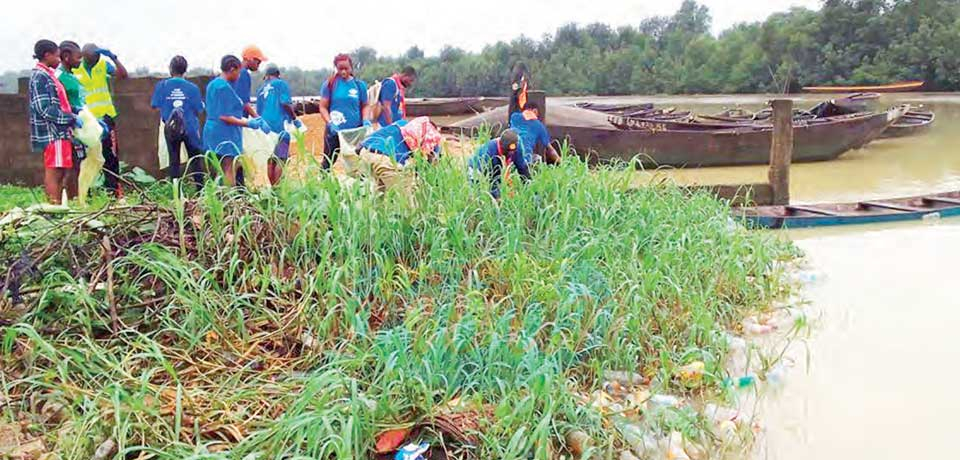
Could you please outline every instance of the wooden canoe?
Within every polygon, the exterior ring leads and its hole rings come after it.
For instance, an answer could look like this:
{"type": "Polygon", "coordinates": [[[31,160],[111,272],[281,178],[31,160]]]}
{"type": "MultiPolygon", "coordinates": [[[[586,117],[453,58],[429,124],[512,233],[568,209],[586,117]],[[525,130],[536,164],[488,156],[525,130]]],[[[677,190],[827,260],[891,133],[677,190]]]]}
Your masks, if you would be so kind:
{"type": "Polygon", "coordinates": [[[917,220],[933,215],[940,217],[960,216],[960,191],[904,198],[865,201],[850,203],[805,205],[748,207],[733,209],[734,216],[740,218],[753,227],[775,229],[864,224],[917,220]]]}
{"type": "Polygon", "coordinates": [[[859,92],[868,93],[881,93],[904,92],[916,91],[922,88],[925,82],[923,81],[907,81],[892,84],[871,86],[818,86],[802,87],[803,91],[814,93],[854,93],[859,92]]]}
{"type": "MultiPolygon", "coordinates": [[[[622,130],[612,125],[603,113],[566,106],[555,106],[548,109],[547,126],[554,139],[567,139],[579,155],[593,162],[629,161],[636,157],[646,166],[706,167],[711,166],[768,164],[773,127],[760,125],[705,127],[677,129],[676,124],[668,121],[648,122],[645,129],[622,130]]],[[[793,162],[825,161],[835,159],[849,150],[859,148],[876,139],[892,123],[903,115],[905,108],[900,107],[884,113],[871,112],[842,116],[811,122],[800,122],[795,126],[793,162]]],[[[490,127],[495,133],[500,131],[506,118],[506,108],[500,108],[453,124],[448,130],[470,134],[484,126],[490,127]]]]}
{"type": "Polygon", "coordinates": [[[919,110],[917,111],[908,111],[901,119],[894,123],[882,134],[881,138],[894,138],[910,136],[922,134],[930,129],[935,120],[935,114],[931,111],[919,110]]]}
{"type": "Polygon", "coordinates": [[[498,97],[464,97],[462,98],[429,98],[407,99],[406,104],[408,117],[431,116],[441,116],[472,115],[484,112],[497,107],[508,105],[508,98],[498,97]]]}

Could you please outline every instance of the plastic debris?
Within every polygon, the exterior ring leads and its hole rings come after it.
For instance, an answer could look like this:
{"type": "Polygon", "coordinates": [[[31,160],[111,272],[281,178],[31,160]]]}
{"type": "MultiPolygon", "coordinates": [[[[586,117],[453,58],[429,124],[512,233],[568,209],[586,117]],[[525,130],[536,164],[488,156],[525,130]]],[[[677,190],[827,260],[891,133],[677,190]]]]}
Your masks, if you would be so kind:
{"type": "Polygon", "coordinates": [[[743,319],[742,325],[745,333],[752,335],[762,335],[770,333],[776,329],[773,325],[761,323],[757,317],[753,316],[743,319]]]}
{"type": "Polygon", "coordinates": [[[381,433],[377,438],[375,448],[375,452],[381,454],[395,451],[404,441],[411,431],[409,428],[391,430],[381,433]]]}
{"type": "Polygon", "coordinates": [[[608,381],[615,382],[625,386],[630,386],[642,384],[646,380],[639,373],[622,371],[605,371],[603,374],[603,378],[608,381]]]}
{"type": "Polygon", "coordinates": [[[922,217],[922,221],[929,223],[939,222],[940,221],[942,216],[938,211],[934,213],[927,214],[922,217]]]}
{"type": "Polygon", "coordinates": [[[669,460],[691,460],[690,457],[684,449],[684,442],[683,435],[679,432],[674,431],[670,435],[665,452],[665,458],[669,460]]]}
{"type": "Polygon", "coordinates": [[[786,369],[784,365],[778,363],[766,372],[766,380],[769,384],[777,386],[781,385],[784,383],[786,375],[786,369]]]}
{"type": "Polygon", "coordinates": [[[97,448],[91,460],[105,460],[113,455],[115,451],[117,446],[115,441],[111,439],[107,439],[97,448]]]}
{"type": "Polygon", "coordinates": [[[619,456],[619,460],[640,460],[639,458],[629,451],[622,451],[619,456]]]}
{"type": "Polygon", "coordinates": [[[702,382],[706,367],[704,362],[700,361],[694,361],[677,369],[676,375],[683,384],[689,387],[694,387],[699,386],[702,382]]]}
{"type": "Polygon", "coordinates": [[[650,403],[656,406],[661,407],[679,407],[683,401],[679,398],[671,395],[655,394],[649,399],[650,403]]]}
{"type": "Polygon", "coordinates": [[[735,441],[738,435],[737,430],[737,426],[735,422],[727,420],[720,423],[717,427],[717,433],[718,437],[726,443],[731,443],[735,441]]]}
{"type": "Polygon", "coordinates": [[[569,451],[575,456],[579,458],[592,446],[593,442],[592,438],[581,430],[572,430],[567,432],[565,439],[566,445],[569,451]]]}
{"type": "Polygon", "coordinates": [[[398,451],[393,460],[425,460],[423,454],[428,451],[430,447],[429,443],[419,443],[421,444],[412,443],[405,446],[398,451]]]}
{"type": "Polygon", "coordinates": [[[736,389],[743,389],[748,388],[756,384],[757,378],[755,375],[751,374],[734,379],[730,378],[725,379],[723,383],[724,387],[732,387],[736,389]]]}
{"type": "Polygon", "coordinates": [[[735,421],[740,415],[739,411],[734,409],[717,405],[712,403],[709,403],[704,406],[703,415],[710,420],[719,423],[727,421],[735,421]]]}
{"type": "Polygon", "coordinates": [[[630,423],[619,423],[618,427],[624,439],[636,455],[640,457],[648,457],[658,449],[658,443],[650,434],[646,433],[640,426],[630,423]]]}

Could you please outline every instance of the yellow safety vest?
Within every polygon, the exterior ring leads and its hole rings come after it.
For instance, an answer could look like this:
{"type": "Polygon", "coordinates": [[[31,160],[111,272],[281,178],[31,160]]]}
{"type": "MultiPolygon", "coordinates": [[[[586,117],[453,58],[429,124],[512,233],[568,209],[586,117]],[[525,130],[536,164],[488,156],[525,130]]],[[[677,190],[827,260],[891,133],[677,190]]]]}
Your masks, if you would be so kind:
{"type": "Polygon", "coordinates": [[[107,64],[104,59],[100,59],[88,72],[83,64],[72,70],[74,74],[80,82],[85,92],[85,100],[86,106],[96,117],[101,118],[107,115],[113,117],[117,117],[117,112],[112,100],[109,84],[109,80],[110,76],[107,71],[107,64]]]}

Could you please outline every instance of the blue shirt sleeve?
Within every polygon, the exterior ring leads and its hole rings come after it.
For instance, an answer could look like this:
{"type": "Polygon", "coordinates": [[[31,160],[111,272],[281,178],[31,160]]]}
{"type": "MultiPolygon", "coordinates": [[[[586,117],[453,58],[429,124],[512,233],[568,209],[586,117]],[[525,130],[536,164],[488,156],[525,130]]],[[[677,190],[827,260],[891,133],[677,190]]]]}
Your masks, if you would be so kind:
{"type": "Polygon", "coordinates": [[[198,115],[205,111],[205,104],[202,97],[201,93],[199,89],[195,84],[191,88],[191,97],[190,97],[195,113],[198,115]]]}
{"type": "Polygon", "coordinates": [[[108,61],[106,61],[106,69],[108,74],[112,76],[115,74],[116,70],[114,64],[108,61]]]}
{"type": "Polygon", "coordinates": [[[359,99],[361,105],[366,105],[368,102],[368,87],[365,82],[361,80],[357,80],[357,84],[359,92],[359,99]]]}
{"type": "Polygon", "coordinates": [[[327,80],[324,80],[323,85],[322,83],[320,94],[322,99],[331,100],[332,98],[331,94],[330,93],[330,86],[327,80]]]}
{"type": "Polygon", "coordinates": [[[523,182],[529,181],[531,177],[527,163],[525,158],[523,154],[519,148],[513,152],[512,160],[517,170],[520,175],[523,182]]]}
{"type": "Polygon", "coordinates": [[[382,85],[379,97],[379,102],[383,102],[388,101],[392,102],[397,95],[398,89],[395,81],[391,78],[383,82],[382,85]]]}
{"type": "Polygon", "coordinates": [[[549,133],[545,126],[541,121],[537,121],[537,144],[545,148],[549,145],[551,141],[549,133]]]}
{"type": "Polygon", "coordinates": [[[516,128],[521,122],[523,120],[522,115],[520,112],[515,112],[511,114],[510,115],[509,120],[509,124],[511,128],[516,128]]]}
{"type": "Polygon", "coordinates": [[[288,85],[285,81],[280,81],[281,85],[280,86],[280,93],[279,97],[281,104],[288,104],[292,103],[292,99],[290,93],[290,89],[288,85]]]}

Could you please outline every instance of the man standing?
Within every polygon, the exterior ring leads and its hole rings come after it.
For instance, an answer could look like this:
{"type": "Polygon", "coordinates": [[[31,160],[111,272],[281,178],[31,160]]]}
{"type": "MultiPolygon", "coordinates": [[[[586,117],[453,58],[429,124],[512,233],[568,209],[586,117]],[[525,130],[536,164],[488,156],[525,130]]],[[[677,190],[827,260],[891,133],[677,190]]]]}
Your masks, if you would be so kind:
{"type": "Polygon", "coordinates": [[[275,158],[271,159],[268,165],[268,175],[270,182],[274,185],[279,181],[282,171],[281,165],[289,158],[290,136],[284,129],[284,122],[296,122],[296,114],[292,105],[292,100],[287,82],[280,78],[280,70],[275,64],[269,64],[265,71],[265,83],[259,91],[257,99],[256,110],[269,127],[270,132],[278,133],[280,137],[274,153],[275,158]]]}
{"type": "Polygon", "coordinates": [[[407,90],[411,88],[416,81],[417,77],[416,70],[410,66],[406,66],[400,74],[395,74],[390,78],[382,82],[379,99],[380,109],[380,115],[378,122],[381,127],[385,127],[403,119],[406,117],[405,94],[407,90]]]}
{"type": "Polygon", "coordinates": [[[60,53],[57,44],[49,40],[40,40],[34,46],[34,56],[38,62],[31,74],[29,82],[29,113],[31,145],[34,151],[43,152],[44,164],[44,184],[48,200],[53,204],[61,204],[62,190],[67,187],[68,178],[73,166],[72,127],[83,125],[73,113],[64,87],[56,77],[54,69],[60,64],[60,53]]]}
{"type": "Polygon", "coordinates": [[[103,141],[103,150],[106,188],[118,198],[122,198],[122,191],[119,185],[119,176],[118,139],[116,125],[117,111],[113,103],[111,92],[111,81],[116,80],[121,80],[128,77],[128,72],[112,51],[98,47],[93,42],[83,46],[81,64],[73,70],[85,93],[86,108],[90,110],[95,116],[103,121],[109,130],[109,134],[103,141]],[[101,57],[109,58],[111,63],[101,57]]]}
{"type": "Polygon", "coordinates": [[[239,77],[231,85],[236,93],[240,98],[244,105],[244,113],[249,116],[254,118],[259,117],[255,108],[250,102],[252,94],[252,80],[250,72],[257,72],[261,64],[269,60],[258,47],[254,45],[249,45],[242,52],[242,66],[239,77]]]}
{"type": "Polygon", "coordinates": [[[172,180],[181,178],[181,145],[185,145],[189,155],[187,168],[198,189],[202,187],[203,177],[202,166],[204,150],[200,139],[199,116],[204,110],[204,103],[198,86],[184,78],[189,64],[182,55],[172,58],[169,67],[171,77],[158,83],[152,96],[151,107],[160,110],[161,120],[164,124],[164,135],[169,156],[169,176],[172,180]]]}

